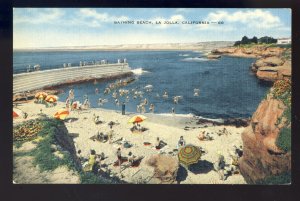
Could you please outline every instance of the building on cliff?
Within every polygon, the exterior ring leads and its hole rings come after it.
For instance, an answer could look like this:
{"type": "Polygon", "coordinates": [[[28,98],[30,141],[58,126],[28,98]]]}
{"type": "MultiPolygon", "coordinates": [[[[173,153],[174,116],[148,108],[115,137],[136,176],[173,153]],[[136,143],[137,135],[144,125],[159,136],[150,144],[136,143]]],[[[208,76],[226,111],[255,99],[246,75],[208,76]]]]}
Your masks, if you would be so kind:
{"type": "Polygon", "coordinates": [[[291,38],[278,38],[277,40],[277,44],[291,44],[291,38]]]}

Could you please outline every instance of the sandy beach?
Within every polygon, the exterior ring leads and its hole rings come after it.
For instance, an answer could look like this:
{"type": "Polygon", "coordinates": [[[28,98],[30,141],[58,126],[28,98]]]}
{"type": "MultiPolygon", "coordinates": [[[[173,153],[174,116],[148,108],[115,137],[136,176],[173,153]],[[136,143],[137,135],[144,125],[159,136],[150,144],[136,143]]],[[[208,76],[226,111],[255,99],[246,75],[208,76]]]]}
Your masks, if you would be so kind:
{"type": "MultiPolygon", "coordinates": [[[[136,183],[140,180],[147,180],[149,184],[157,182],[150,178],[153,173],[153,168],[144,163],[150,156],[164,152],[167,154],[175,149],[180,136],[183,136],[187,144],[192,144],[203,148],[208,152],[201,157],[199,171],[194,173],[187,170],[186,174],[180,183],[183,184],[245,184],[244,178],[239,173],[228,177],[225,181],[220,180],[218,174],[213,169],[213,163],[217,160],[218,156],[217,152],[221,151],[225,157],[226,164],[231,162],[228,150],[232,150],[233,145],[242,146],[241,134],[244,128],[238,128],[231,126],[213,126],[201,127],[196,125],[193,117],[181,117],[177,115],[169,115],[143,114],[148,118],[140,124],[149,130],[139,134],[133,134],[130,130],[132,124],[128,123],[129,118],[136,114],[130,114],[122,115],[120,111],[115,111],[98,108],[92,108],[84,111],[72,111],[65,122],[69,135],[73,137],[74,143],[77,151],[81,150],[84,157],[88,157],[91,149],[95,150],[97,154],[104,153],[107,158],[100,164],[105,164],[112,174],[130,183],[136,183]],[[138,167],[132,167],[126,168],[120,172],[120,168],[112,165],[117,160],[116,149],[121,147],[122,156],[127,156],[130,151],[136,156],[143,156],[144,158],[138,167]],[[108,124],[111,121],[118,123],[113,126],[114,133],[112,142],[122,138],[134,146],[125,149],[116,143],[109,144],[109,142],[103,143],[91,140],[92,136],[96,135],[97,131],[107,133],[110,129],[108,124]],[[154,144],[157,137],[168,144],[161,150],[157,150],[152,146],[146,146],[142,143],[147,142],[154,144]],[[215,139],[211,141],[198,141],[197,136],[202,131],[206,131],[215,139]],[[217,132],[225,127],[231,134],[218,136],[217,132]],[[93,114],[98,115],[103,123],[96,125],[93,121],[93,114]],[[190,130],[184,130],[185,126],[189,126],[190,130]],[[72,121],[67,120],[72,118],[72,121]]],[[[55,107],[46,108],[44,104],[37,104],[32,101],[20,104],[16,107],[29,114],[27,119],[34,119],[40,116],[40,110],[51,118],[56,111],[65,107],[64,102],[58,102],[55,107]]],[[[13,123],[15,124],[25,121],[21,118],[15,118],[13,123]]],[[[182,171],[179,169],[179,177],[182,171]]],[[[177,154],[173,156],[177,159],[177,154]]],[[[104,167],[101,171],[105,171],[104,167]]]]}

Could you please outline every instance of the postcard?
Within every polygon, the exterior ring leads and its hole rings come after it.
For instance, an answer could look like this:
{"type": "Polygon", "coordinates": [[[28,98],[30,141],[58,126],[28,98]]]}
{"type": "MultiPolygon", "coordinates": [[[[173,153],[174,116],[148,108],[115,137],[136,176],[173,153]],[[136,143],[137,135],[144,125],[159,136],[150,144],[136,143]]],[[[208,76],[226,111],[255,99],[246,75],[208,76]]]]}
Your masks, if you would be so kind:
{"type": "Polygon", "coordinates": [[[272,185],[291,184],[291,9],[281,8],[84,8],[13,8],[13,184],[225,184],[263,184],[272,185]]]}

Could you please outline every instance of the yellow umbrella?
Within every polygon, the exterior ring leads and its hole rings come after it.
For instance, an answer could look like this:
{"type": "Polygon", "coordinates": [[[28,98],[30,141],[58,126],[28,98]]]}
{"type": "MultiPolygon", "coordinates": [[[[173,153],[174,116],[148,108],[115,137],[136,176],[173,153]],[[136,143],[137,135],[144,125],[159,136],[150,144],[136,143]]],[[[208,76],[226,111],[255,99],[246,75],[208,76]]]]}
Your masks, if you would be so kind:
{"type": "Polygon", "coordinates": [[[183,147],[179,150],[178,155],[179,162],[183,164],[184,165],[188,166],[192,164],[196,163],[200,160],[201,154],[201,153],[200,149],[196,146],[190,144],[183,147]]]}
{"type": "Polygon", "coordinates": [[[44,99],[49,95],[45,92],[41,91],[42,92],[38,92],[35,94],[35,98],[40,99],[44,99]]]}
{"type": "Polygon", "coordinates": [[[128,122],[129,123],[139,123],[144,121],[147,117],[146,117],[142,115],[137,115],[132,117],[131,117],[128,122]]]}
{"type": "Polygon", "coordinates": [[[58,97],[54,95],[49,95],[44,99],[48,102],[52,102],[52,103],[57,101],[58,99],[58,97]]]}
{"type": "Polygon", "coordinates": [[[69,115],[69,111],[65,109],[62,109],[58,111],[54,114],[54,118],[63,120],[69,115]]]}

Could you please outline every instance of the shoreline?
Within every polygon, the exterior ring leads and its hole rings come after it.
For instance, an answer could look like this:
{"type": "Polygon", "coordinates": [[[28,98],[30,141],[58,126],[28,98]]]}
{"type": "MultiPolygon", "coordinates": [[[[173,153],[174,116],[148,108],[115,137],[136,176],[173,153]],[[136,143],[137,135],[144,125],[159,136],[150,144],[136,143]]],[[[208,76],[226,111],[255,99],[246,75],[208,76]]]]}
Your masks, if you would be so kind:
{"type": "MultiPolygon", "coordinates": [[[[64,122],[69,134],[73,139],[76,152],[80,149],[84,158],[88,157],[91,149],[95,150],[97,154],[104,153],[107,158],[100,164],[105,164],[101,171],[110,171],[112,175],[118,177],[126,182],[135,183],[141,178],[147,180],[153,173],[153,168],[148,166],[146,162],[151,156],[159,154],[163,151],[167,155],[175,149],[180,136],[184,136],[187,144],[191,143],[196,146],[200,146],[208,152],[201,157],[202,162],[209,165],[205,173],[193,173],[188,171],[185,179],[180,180],[182,184],[212,184],[216,183],[225,184],[245,184],[243,176],[239,174],[230,176],[227,180],[223,181],[219,180],[218,172],[213,171],[212,165],[217,159],[219,150],[225,154],[225,159],[229,164],[230,160],[229,152],[234,144],[238,146],[242,145],[242,140],[240,135],[245,128],[237,128],[233,126],[223,126],[213,125],[205,127],[196,127],[193,129],[185,129],[176,122],[180,122],[183,125],[191,126],[182,120],[182,117],[171,116],[167,118],[161,115],[151,114],[143,114],[148,118],[140,124],[147,129],[149,129],[140,134],[131,133],[130,129],[133,125],[128,123],[128,119],[138,113],[129,113],[121,116],[121,112],[98,108],[91,108],[91,109],[80,111],[72,111],[64,122]],[[126,156],[130,150],[134,155],[144,157],[139,166],[134,168],[127,168],[119,172],[119,167],[112,166],[116,159],[115,152],[120,145],[116,143],[111,144],[90,140],[98,131],[106,133],[110,130],[108,124],[111,120],[116,123],[113,127],[114,131],[113,142],[123,139],[127,141],[134,146],[127,148],[121,147],[122,155],[126,156]],[[155,140],[158,137],[168,144],[161,152],[153,147],[155,140]],[[197,138],[198,134],[203,131],[210,133],[214,140],[210,141],[199,141],[197,138]],[[93,122],[93,116],[94,112],[98,116],[103,123],[96,125],[93,122]],[[217,135],[218,131],[224,128],[231,134],[227,135],[217,135]],[[142,142],[151,142],[152,146],[144,146],[142,142]]],[[[55,107],[46,108],[44,104],[36,104],[32,101],[18,106],[18,108],[28,113],[28,118],[25,120],[35,119],[41,117],[40,112],[41,108],[44,115],[51,117],[58,110],[65,107],[64,102],[58,102],[55,107]]],[[[21,117],[14,120],[14,125],[25,121],[21,117]]],[[[147,183],[152,184],[159,182],[154,179],[147,183]]],[[[21,184],[22,180],[15,178],[21,184]]],[[[175,159],[177,155],[170,155],[175,159]]],[[[13,148],[16,152],[20,149],[13,148]]]]}

